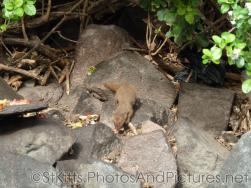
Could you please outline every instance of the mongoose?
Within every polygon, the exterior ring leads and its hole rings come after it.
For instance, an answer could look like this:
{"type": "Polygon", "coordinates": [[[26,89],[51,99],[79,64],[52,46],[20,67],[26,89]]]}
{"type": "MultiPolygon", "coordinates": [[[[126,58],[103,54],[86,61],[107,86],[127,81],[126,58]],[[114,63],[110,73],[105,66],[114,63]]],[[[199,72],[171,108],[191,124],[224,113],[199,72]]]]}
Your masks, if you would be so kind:
{"type": "Polygon", "coordinates": [[[119,83],[114,83],[108,82],[110,83],[104,83],[104,86],[109,89],[116,93],[115,96],[116,101],[117,103],[117,107],[115,111],[113,112],[112,119],[113,122],[116,130],[119,131],[123,126],[124,125],[129,123],[132,117],[133,113],[133,107],[136,101],[136,89],[134,86],[127,83],[117,84],[119,83]]]}

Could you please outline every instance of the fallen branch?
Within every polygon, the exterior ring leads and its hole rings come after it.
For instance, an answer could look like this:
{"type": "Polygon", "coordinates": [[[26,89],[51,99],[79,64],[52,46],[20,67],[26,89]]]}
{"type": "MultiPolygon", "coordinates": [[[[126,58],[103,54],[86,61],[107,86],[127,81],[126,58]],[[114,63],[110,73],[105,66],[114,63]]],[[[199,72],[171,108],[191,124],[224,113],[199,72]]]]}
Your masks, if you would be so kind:
{"type": "MultiPolygon", "coordinates": [[[[57,51],[53,48],[50,47],[43,44],[38,40],[32,40],[26,41],[25,39],[15,38],[3,38],[3,42],[8,45],[13,45],[13,46],[17,45],[18,46],[22,46],[33,49],[33,48],[37,46],[36,50],[47,57],[51,59],[55,59],[58,58],[57,51]]],[[[24,56],[20,59],[17,60],[19,61],[24,58],[24,56]]],[[[28,56],[27,54],[26,58],[28,56]]]]}
{"type": "Polygon", "coordinates": [[[53,27],[51,31],[47,33],[47,35],[40,41],[27,53],[21,58],[15,61],[14,63],[15,63],[21,60],[22,59],[27,57],[34,51],[43,43],[48,39],[51,35],[52,34],[57,30],[55,29],[58,29],[61,24],[67,19],[67,13],[70,13],[76,9],[80,4],[84,2],[84,0],[81,0],[71,8],[57,24],[55,27],[53,27]]]}
{"type": "Polygon", "coordinates": [[[0,64],[0,72],[1,70],[8,71],[18,73],[23,75],[27,77],[33,78],[33,79],[41,81],[41,80],[40,76],[34,74],[28,71],[22,69],[9,66],[5,65],[1,63],[0,64]]]}

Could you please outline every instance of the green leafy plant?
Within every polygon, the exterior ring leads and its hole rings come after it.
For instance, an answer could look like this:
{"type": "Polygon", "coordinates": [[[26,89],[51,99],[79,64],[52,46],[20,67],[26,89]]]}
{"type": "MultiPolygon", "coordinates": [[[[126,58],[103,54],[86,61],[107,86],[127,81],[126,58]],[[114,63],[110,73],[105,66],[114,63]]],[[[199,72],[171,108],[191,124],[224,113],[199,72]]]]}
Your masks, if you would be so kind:
{"type": "Polygon", "coordinates": [[[223,51],[225,50],[227,58],[228,58],[228,63],[231,65],[236,64],[238,68],[242,68],[245,64],[243,49],[246,47],[246,43],[236,40],[236,36],[233,34],[228,32],[224,32],[220,35],[222,36],[213,35],[212,39],[215,44],[210,50],[208,49],[203,49],[203,53],[204,55],[202,56],[203,60],[202,63],[205,64],[209,63],[211,61],[216,64],[220,64],[220,60],[222,57],[223,51]]]}
{"type": "Polygon", "coordinates": [[[170,26],[170,30],[166,33],[167,38],[171,38],[173,37],[175,42],[180,45],[185,42],[192,40],[193,36],[193,32],[195,29],[199,30],[200,26],[200,18],[199,14],[198,7],[200,3],[200,0],[151,0],[153,1],[145,0],[141,0],[141,3],[142,7],[148,10],[156,13],[158,19],[166,23],[166,25],[170,26]]]}
{"type": "Polygon", "coordinates": [[[8,25],[10,21],[17,21],[21,19],[24,15],[32,16],[36,14],[36,8],[35,6],[36,0],[4,0],[2,4],[2,16],[5,20],[5,22],[4,23],[0,25],[0,29],[2,32],[6,30],[8,25]]]}
{"type": "Polygon", "coordinates": [[[243,82],[242,87],[243,92],[247,93],[251,91],[251,33],[250,35],[251,27],[251,0],[244,1],[238,0],[218,0],[218,2],[221,6],[221,13],[228,13],[230,21],[233,26],[232,32],[222,32],[221,36],[213,35],[212,38],[214,45],[211,49],[203,49],[202,63],[206,64],[212,62],[216,64],[219,64],[222,58],[226,57],[227,62],[231,65],[235,65],[239,68],[244,68],[249,78],[243,82]]]}
{"type": "Polygon", "coordinates": [[[206,19],[200,11],[201,5],[206,3],[206,1],[200,0],[141,0],[140,2],[143,8],[156,13],[157,18],[161,21],[165,22],[170,28],[166,35],[169,38],[173,38],[177,45],[181,45],[190,41],[194,41],[197,46],[197,49],[206,48],[202,50],[203,54],[202,59],[203,64],[211,63],[220,64],[223,60],[227,61],[229,65],[235,65],[239,68],[246,70],[246,74],[250,77],[244,83],[243,81],[242,90],[246,93],[251,91],[251,0],[215,0],[220,6],[220,10],[222,14],[226,14],[232,25],[232,29],[224,32],[219,35],[213,35],[211,43],[213,44],[211,48],[207,48],[209,44],[205,35],[206,31],[203,23],[206,19]]]}

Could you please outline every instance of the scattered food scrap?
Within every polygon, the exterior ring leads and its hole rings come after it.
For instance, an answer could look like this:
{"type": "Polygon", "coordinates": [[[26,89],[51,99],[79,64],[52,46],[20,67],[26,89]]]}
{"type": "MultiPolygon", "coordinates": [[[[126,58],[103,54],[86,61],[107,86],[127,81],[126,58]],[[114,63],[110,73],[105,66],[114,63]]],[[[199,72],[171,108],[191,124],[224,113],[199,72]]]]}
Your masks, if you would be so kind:
{"type": "Polygon", "coordinates": [[[10,100],[4,99],[2,100],[0,100],[0,111],[8,105],[9,101],[10,100]]]}
{"type": "Polygon", "coordinates": [[[22,105],[27,104],[31,104],[31,101],[27,99],[18,99],[20,100],[15,99],[11,101],[10,101],[9,105],[11,106],[16,105],[22,105]]]}
{"type": "Polygon", "coordinates": [[[32,102],[27,99],[18,99],[20,100],[15,99],[11,101],[6,99],[2,99],[4,100],[0,100],[0,111],[1,111],[5,108],[9,106],[20,105],[29,104],[32,102]]]}
{"type": "Polygon", "coordinates": [[[89,125],[93,125],[97,123],[99,121],[100,117],[99,115],[95,114],[91,114],[87,115],[78,115],[77,120],[73,122],[70,122],[67,126],[70,128],[74,129],[83,127],[89,125]]]}

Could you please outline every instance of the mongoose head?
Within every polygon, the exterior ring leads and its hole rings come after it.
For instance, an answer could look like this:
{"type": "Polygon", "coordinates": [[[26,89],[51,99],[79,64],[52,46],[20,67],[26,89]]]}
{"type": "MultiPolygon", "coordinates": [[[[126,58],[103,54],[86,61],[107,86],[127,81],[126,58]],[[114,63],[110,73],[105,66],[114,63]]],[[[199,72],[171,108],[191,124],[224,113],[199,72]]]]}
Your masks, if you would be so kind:
{"type": "Polygon", "coordinates": [[[120,130],[126,122],[128,118],[128,113],[126,112],[115,112],[113,115],[112,119],[115,127],[117,129],[115,130],[120,130]]]}

